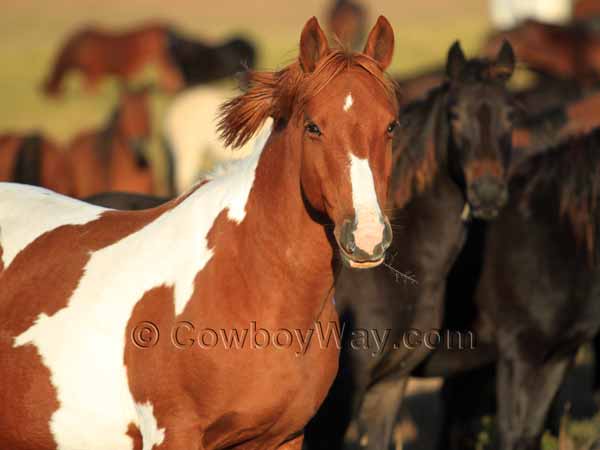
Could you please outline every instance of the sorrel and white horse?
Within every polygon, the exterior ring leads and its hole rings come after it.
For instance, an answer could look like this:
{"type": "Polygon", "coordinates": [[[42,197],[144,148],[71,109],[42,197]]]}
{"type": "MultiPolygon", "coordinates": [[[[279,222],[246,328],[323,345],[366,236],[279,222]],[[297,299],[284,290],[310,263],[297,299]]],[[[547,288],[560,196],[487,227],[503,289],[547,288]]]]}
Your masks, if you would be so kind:
{"type": "Polygon", "coordinates": [[[228,347],[225,343],[209,348],[182,348],[190,335],[172,335],[171,330],[219,330],[243,330],[253,323],[271,335],[282,329],[306,334],[318,324],[338,324],[332,300],[335,264],[338,256],[351,266],[365,268],[381,264],[392,234],[383,210],[391,167],[391,144],[397,110],[394,91],[383,72],[392,59],[394,37],[388,21],[381,16],[369,36],[364,53],[350,54],[331,49],[315,18],[308,21],[301,35],[299,60],[277,73],[252,73],[249,91],[224,106],[222,128],[226,141],[241,146],[271,115],[276,125],[257,141],[259,147],[249,158],[232,164],[225,173],[201,184],[186,195],[152,210],[125,212],[102,209],[38,188],[2,182],[0,189],[0,449],[66,450],[301,449],[304,427],[320,405],[336,373],[338,353],[336,345],[312,345],[300,356],[294,346],[228,347]]]}
{"type": "MultiPolygon", "coordinates": [[[[165,115],[163,132],[166,143],[173,155],[175,171],[175,185],[178,192],[184,192],[191,188],[199,179],[201,173],[210,170],[216,165],[230,160],[241,159],[247,156],[254,147],[255,136],[235,151],[227,147],[220,137],[217,129],[218,113],[221,105],[235,96],[235,92],[226,88],[200,86],[185,90],[176,96],[169,107],[165,115]]],[[[271,124],[271,119],[267,119],[264,128],[269,128],[271,124]]]]}

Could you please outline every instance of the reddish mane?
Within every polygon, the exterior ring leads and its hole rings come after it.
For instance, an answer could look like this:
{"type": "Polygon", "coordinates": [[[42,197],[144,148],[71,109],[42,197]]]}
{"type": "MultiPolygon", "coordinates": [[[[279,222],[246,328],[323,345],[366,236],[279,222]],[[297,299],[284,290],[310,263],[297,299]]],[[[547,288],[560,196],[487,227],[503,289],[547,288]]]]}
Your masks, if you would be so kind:
{"type": "Polygon", "coordinates": [[[272,117],[276,123],[289,120],[294,113],[302,112],[307,102],[316,96],[327,84],[343,71],[353,68],[363,70],[372,76],[381,86],[392,104],[396,104],[395,83],[385,75],[379,64],[373,58],[361,53],[350,53],[344,50],[336,49],[327,54],[318,64],[312,73],[305,73],[302,69],[300,63],[296,62],[277,72],[249,72],[250,87],[245,93],[227,102],[222,106],[218,128],[226,144],[235,148],[245,144],[262,125],[268,117],[272,117]]]}

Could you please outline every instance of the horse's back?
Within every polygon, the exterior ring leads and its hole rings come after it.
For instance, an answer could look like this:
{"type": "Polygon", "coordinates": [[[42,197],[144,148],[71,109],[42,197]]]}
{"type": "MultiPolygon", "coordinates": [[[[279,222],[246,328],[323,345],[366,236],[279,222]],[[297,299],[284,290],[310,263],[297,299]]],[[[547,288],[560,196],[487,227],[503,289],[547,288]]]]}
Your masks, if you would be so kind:
{"type": "Polygon", "coordinates": [[[104,210],[103,208],[85,203],[56,193],[43,188],[15,183],[2,183],[0,185],[0,246],[2,250],[2,258],[5,269],[17,254],[30,243],[43,234],[64,225],[70,225],[86,223],[98,217],[104,210]]]}

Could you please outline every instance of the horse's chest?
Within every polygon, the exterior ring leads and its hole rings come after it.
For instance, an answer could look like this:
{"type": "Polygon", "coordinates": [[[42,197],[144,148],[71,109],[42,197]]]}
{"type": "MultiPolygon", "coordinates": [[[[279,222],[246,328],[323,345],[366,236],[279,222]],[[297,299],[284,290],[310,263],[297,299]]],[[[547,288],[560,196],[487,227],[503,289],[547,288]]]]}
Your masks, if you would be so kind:
{"type": "Polygon", "coordinates": [[[214,441],[214,447],[222,446],[224,441],[229,446],[237,444],[241,440],[259,440],[276,435],[283,439],[303,429],[322,403],[332,383],[337,371],[339,347],[333,337],[327,342],[326,334],[335,332],[334,327],[338,327],[336,318],[330,322],[312,325],[307,329],[271,330],[271,344],[266,348],[252,350],[229,355],[217,355],[216,361],[221,363],[230,358],[222,369],[213,370],[208,375],[211,379],[203,393],[198,392],[196,408],[210,418],[205,434],[206,448],[213,448],[211,436],[218,436],[219,442],[214,441]],[[292,339],[288,339],[290,330],[292,339]]]}

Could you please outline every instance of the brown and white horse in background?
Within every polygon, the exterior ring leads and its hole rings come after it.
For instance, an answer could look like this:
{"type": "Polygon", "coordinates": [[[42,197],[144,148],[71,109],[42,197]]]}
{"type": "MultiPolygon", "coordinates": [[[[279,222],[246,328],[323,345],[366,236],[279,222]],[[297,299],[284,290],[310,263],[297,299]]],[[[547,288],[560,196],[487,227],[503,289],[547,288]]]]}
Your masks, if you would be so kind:
{"type": "Polygon", "coordinates": [[[147,87],[139,90],[123,90],[118,104],[102,129],[82,132],[73,139],[69,145],[67,155],[72,175],[73,197],[82,198],[109,191],[123,191],[144,194],[156,194],[153,169],[147,156],[147,145],[151,137],[151,116],[149,106],[149,95],[147,87]]]}
{"type": "Polygon", "coordinates": [[[68,163],[62,150],[57,143],[37,132],[27,134],[15,133],[0,134],[0,181],[8,181],[35,185],[45,187],[59,193],[67,195],[72,195],[72,181],[68,163]]]}
{"type": "Polygon", "coordinates": [[[105,76],[115,76],[124,82],[130,81],[142,71],[148,64],[154,64],[158,69],[160,86],[171,93],[184,86],[181,74],[169,55],[169,26],[162,24],[150,23],[122,32],[116,32],[90,26],[78,30],[68,37],[59,52],[53,67],[44,84],[43,88],[46,95],[57,96],[61,94],[65,76],[70,72],[79,71],[84,78],[86,88],[91,91],[96,90],[98,84],[105,76]]]}
{"type": "Polygon", "coordinates": [[[0,447],[13,450],[62,450],[301,449],[304,428],[323,400],[337,371],[338,348],[314,343],[299,357],[295,347],[238,348],[178,349],[172,343],[168,332],[178,322],[189,321],[198,329],[243,329],[253,321],[264,330],[310,330],[316,322],[338,324],[332,299],[335,261],[339,257],[355,267],[372,267],[382,262],[392,234],[383,210],[391,167],[391,144],[397,112],[393,86],[383,74],[392,57],[394,38],[389,22],[381,17],[371,32],[363,54],[351,54],[331,49],[315,18],[308,21],[301,35],[299,60],[277,73],[253,73],[249,91],[225,105],[222,126],[226,140],[240,146],[271,115],[275,123],[272,133],[261,136],[255,152],[182,197],[149,211],[127,212],[106,210],[37,188],[9,183],[0,183],[0,401],[0,447]],[[150,321],[163,333],[153,348],[137,348],[130,338],[140,322],[150,321]]]}

